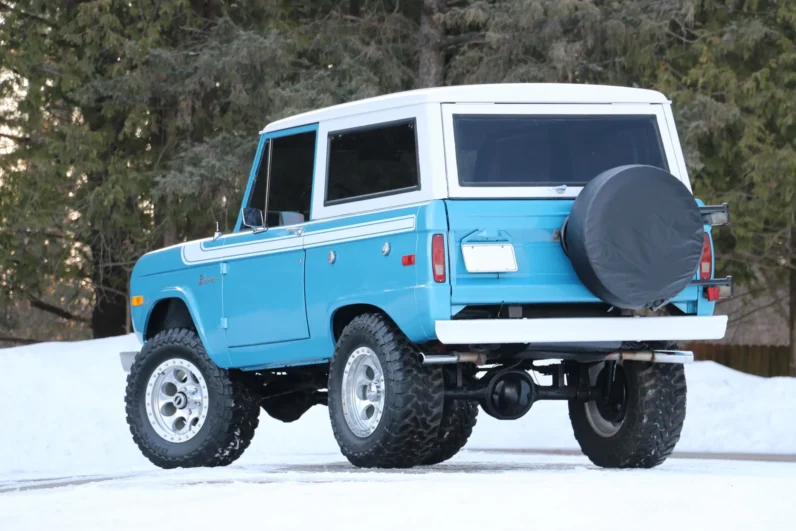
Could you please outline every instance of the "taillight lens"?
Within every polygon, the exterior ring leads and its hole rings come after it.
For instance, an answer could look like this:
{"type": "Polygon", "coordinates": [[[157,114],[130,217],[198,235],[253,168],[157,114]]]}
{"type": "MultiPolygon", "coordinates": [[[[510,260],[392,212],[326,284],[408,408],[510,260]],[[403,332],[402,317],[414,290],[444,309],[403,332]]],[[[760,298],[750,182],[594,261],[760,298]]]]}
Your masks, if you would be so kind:
{"type": "MultiPolygon", "coordinates": [[[[713,270],[712,249],[709,234],[705,232],[702,254],[699,267],[699,276],[701,280],[710,279],[713,275],[713,270]]],[[[718,286],[705,288],[706,296],[709,301],[719,301],[720,290],[718,286]]]]}
{"type": "Polygon", "coordinates": [[[702,253],[700,261],[699,272],[700,279],[710,279],[712,275],[712,249],[709,234],[705,233],[702,253]]]}
{"type": "Polygon", "coordinates": [[[445,251],[444,236],[441,234],[436,234],[432,236],[432,242],[431,257],[433,277],[434,281],[438,283],[442,283],[446,282],[445,251]]]}

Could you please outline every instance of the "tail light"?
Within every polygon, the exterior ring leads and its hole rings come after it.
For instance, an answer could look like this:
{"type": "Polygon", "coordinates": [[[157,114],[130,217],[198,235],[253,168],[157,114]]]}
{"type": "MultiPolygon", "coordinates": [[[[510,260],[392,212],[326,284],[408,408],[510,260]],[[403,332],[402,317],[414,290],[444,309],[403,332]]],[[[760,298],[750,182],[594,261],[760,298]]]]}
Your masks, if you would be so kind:
{"type": "Polygon", "coordinates": [[[699,274],[700,279],[710,279],[712,276],[713,263],[712,262],[712,248],[709,234],[705,233],[702,253],[700,261],[699,274]]]}
{"type": "Polygon", "coordinates": [[[444,236],[441,234],[436,234],[432,236],[431,257],[433,278],[435,282],[440,283],[446,282],[445,251],[444,236]]]}
{"type": "MultiPolygon", "coordinates": [[[[699,279],[706,280],[712,278],[713,274],[713,269],[712,248],[709,234],[705,233],[702,253],[699,268],[699,279]]],[[[710,301],[718,301],[720,297],[719,288],[718,286],[713,286],[705,288],[707,299],[710,301]]]]}

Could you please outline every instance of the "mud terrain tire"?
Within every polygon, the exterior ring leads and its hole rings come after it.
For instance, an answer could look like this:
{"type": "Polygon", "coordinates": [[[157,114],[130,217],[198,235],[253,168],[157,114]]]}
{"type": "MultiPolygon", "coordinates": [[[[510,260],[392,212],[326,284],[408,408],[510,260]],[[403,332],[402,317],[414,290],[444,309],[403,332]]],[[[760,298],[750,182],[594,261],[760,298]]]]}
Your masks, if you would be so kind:
{"type": "Polygon", "coordinates": [[[147,342],[135,359],[128,376],[125,399],[127,420],[133,439],[145,457],[158,467],[168,469],[173,468],[212,467],[228,465],[240,457],[251,442],[258,424],[259,402],[245,381],[244,375],[218,368],[209,358],[198,336],[194,331],[186,329],[170,329],[161,332],[147,342]],[[174,359],[181,359],[189,362],[199,370],[207,385],[208,397],[207,418],[194,437],[186,441],[177,443],[166,440],[156,432],[148,418],[146,399],[148,381],[155,370],[165,362],[174,359]]]}
{"type": "Polygon", "coordinates": [[[443,413],[444,391],[442,370],[436,366],[425,366],[420,363],[417,350],[393,323],[380,314],[363,314],[353,319],[344,329],[339,339],[330,365],[328,389],[328,407],[334,435],[344,456],[355,466],[370,468],[408,468],[420,465],[436,444],[443,413]],[[384,404],[377,423],[370,434],[364,436],[355,434],[346,418],[343,382],[348,361],[359,349],[370,349],[378,359],[384,382],[384,404]]]}
{"type": "Polygon", "coordinates": [[[617,432],[610,434],[610,430],[600,433],[600,420],[595,420],[595,402],[569,401],[569,412],[574,434],[583,452],[595,465],[606,468],[652,468],[664,462],[671,454],[680,437],[686,413],[686,380],[683,366],[679,364],[667,364],[625,361],[621,369],[626,385],[625,413],[617,432]]]}
{"type": "Polygon", "coordinates": [[[435,465],[451,459],[465,446],[476,424],[479,407],[476,402],[461,400],[448,400],[445,404],[442,420],[434,449],[423,460],[422,465],[435,465]]]}

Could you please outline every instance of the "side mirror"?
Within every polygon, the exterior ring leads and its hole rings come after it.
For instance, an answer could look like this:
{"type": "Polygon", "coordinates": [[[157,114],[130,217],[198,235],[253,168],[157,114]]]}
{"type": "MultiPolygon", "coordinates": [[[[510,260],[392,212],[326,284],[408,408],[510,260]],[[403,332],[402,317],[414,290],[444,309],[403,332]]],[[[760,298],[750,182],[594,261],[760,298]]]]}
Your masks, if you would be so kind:
{"type": "Polygon", "coordinates": [[[252,228],[255,233],[260,232],[265,230],[264,216],[261,209],[250,207],[246,207],[242,209],[242,224],[244,228],[252,228]]]}

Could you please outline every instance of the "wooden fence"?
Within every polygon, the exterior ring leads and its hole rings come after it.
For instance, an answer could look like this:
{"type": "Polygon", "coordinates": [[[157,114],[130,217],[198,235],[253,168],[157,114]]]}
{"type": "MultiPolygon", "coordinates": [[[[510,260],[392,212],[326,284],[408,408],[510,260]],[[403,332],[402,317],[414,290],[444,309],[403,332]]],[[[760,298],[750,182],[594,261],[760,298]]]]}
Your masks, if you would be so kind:
{"type": "Polygon", "coordinates": [[[790,356],[789,347],[785,346],[747,345],[699,343],[692,343],[687,347],[694,352],[695,360],[708,360],[716,362],[736,370],[765,377],[790,376],[790,356]]]}

